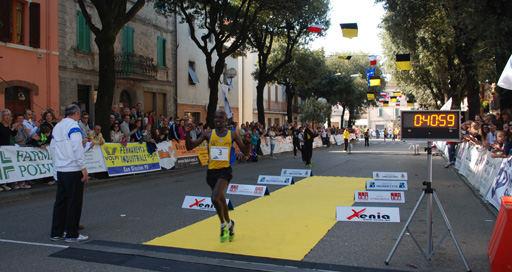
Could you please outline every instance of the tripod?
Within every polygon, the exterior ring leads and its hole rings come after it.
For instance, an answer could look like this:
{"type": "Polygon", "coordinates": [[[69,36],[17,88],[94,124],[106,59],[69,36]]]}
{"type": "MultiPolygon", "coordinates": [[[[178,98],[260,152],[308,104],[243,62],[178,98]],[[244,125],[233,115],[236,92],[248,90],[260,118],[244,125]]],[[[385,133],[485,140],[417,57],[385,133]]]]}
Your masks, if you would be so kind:
{"type": "Polygon", "coordinates": [[[385,262],[386,265],[388,265],[401,240],[406,232],[409,233],[415,243],[425,257],[427,261],[431,259],[432,256],[447,236],[449,233],[465,266],[467,271],[471,271],[466,261],[458,243],[452,231],[451,226],[434,189],[432,186],[432,151],[431,142],[429,141],[425,151],[427,151],[428,170],[427,177],[427,181],[423,183],[426,187],[423,191],[411,214],[385,262]],[[427,197],[427,214],[428,218],[427,223],[427,246],[426,253],[421,247],[418,242],[410,231],[409,226],[421,202],[426,195],[427,197]],[[432,229],[432,208],[433,204],[432,199],[433,197],[442,215],[447,228],[447,230],[440,241],[433,248],[432,229]]]}

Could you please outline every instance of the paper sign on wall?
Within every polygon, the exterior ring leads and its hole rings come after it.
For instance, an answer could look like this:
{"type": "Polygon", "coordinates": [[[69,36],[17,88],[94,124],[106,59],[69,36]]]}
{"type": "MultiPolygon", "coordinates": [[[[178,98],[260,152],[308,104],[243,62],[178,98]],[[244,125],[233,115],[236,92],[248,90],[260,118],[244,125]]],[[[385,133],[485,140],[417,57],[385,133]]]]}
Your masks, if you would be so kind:
{"type": "Polygon", "coordinates": [[[295,183],[293,177],[285,176],[276,176],[264,175],[260,175],[258,179],[257,184],[262,184],[281,185],[288,185],[293,184],[295,183]]]}
{"type": "Polygon", "coordinates": [[[373,179],[378,180],[408,180],[407,172],[373,172],[373,179]]]}
{"type": "Polygon", "coordinates": [[[337,206],[336,209],[336,215],[337,221],[342,221],[365,222],[400,222],[400,216],[398,207],[367,207],[345,206],[337,206]]]}
{"type": "MultiPolygon", "coordinates": [[[[212,203],[210,197],[192,196],[190,196],[186,195],[184,201],[182,205],[182,208],[199,210],[216,211],[215,208],[212,203]]],[[[228,205],[229,210],[234,210],[234,208],[230,199],[226,199],[226,201],[228,205]]]]}
{"type": "Polygon", "coordinates": [[[265,186],[260,186],[241,184],[230,184],[228,188],[226,193],[229,194],[247,195],[254,196],[260,196],[269,195],[269,191],[267,187],[265,186]]]}
{"type": "Polygon", "coordinates": [[[281,176],[285,176],[302,177],[308,177],[313,176],[312,170],[310,169],[282,169],[281,176]]]}
{"type": "Polygon", "coordinates": [[[407,181],[397,180],[367,180],[366,183],[366,190],[399,190],[403,191],[404,190],[408,190],[407,181]]]}
{"type": "Polygon", "coordinates": [[[355,202],[368,202],[389,203],[405,203],[405,198],[403,192],[393,191],[355,191],[354,196],[355,202]]]}

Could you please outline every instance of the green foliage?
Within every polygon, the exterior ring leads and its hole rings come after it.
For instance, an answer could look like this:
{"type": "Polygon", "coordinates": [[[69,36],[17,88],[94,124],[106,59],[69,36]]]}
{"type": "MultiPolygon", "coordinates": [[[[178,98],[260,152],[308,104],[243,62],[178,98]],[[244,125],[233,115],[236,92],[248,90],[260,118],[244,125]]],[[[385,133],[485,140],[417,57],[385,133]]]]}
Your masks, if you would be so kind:
{"type": "Polygon", "coordinates": [[[306,122],[310,122],[314,123],[321,124],[325,123],[328,118],[330,118],[331,111],[331,107],[328,103],[324,103],[316,99],[316,97],[312,97],[307,99],[305,103],[302,105],[301,110],[302,113],[300,117],[300,121],[304,123],[306,122]]]}

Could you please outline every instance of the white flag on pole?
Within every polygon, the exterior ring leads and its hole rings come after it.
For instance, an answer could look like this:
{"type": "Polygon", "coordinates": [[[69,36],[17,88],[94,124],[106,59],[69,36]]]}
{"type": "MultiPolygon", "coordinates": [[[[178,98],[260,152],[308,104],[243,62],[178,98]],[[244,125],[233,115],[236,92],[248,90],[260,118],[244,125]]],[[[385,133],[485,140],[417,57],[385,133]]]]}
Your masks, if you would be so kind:
{"type": "Polygon", "coordinates": [[[505,89],[512,90],[512,55],[511,55],[500,77],[498,82],[498,86],[503,88],[505,89]]]}
{"type": "Polygon", "coordinates": [[[227,95],[229,86],[227,85],[222,84],[221,87],[223,96],[225,112],[227,113],[229,119],[233,117],[233,114],[231,110],[229,102],[227,98],[227,95]]]}

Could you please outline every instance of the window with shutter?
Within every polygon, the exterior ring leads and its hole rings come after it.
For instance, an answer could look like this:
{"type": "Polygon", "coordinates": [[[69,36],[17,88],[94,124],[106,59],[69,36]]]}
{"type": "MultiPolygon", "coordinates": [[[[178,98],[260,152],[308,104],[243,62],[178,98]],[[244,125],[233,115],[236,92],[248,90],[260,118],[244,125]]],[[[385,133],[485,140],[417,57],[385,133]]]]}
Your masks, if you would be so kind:
{"type": "Polygon", "coordinates": [[[40,48],[40,4],[38,3],[32,3],[30,4],[29,13],[29,33],[30,31],[29,44],[30,46],[36,48],[40,48]]]}
{"type": "Polygon", "coordinates": [[[162,37],[158,36],[157,39],[158,47],[157,58],[158,66],[162,67],[166,67],[166,39],[162,37]]]}
{"type": "Polygon", "coordinates": [[[91,50],[91,37],[90,30],[85,20],[83,13],[79,10],[77,13],[77,25],[78,29],[77,33],[78,37],[77,42],[77,46],[78,50],[85,52],[90,52],[91,50]]]}
{"type": "Polygon", "coordinates": [[[0,27],[0,41],[7,42],[11,42],[12,40],[12,8],[12,4],[11,0],[0,0],[0,22],[2,22],[3,27],[0,27]]]}

